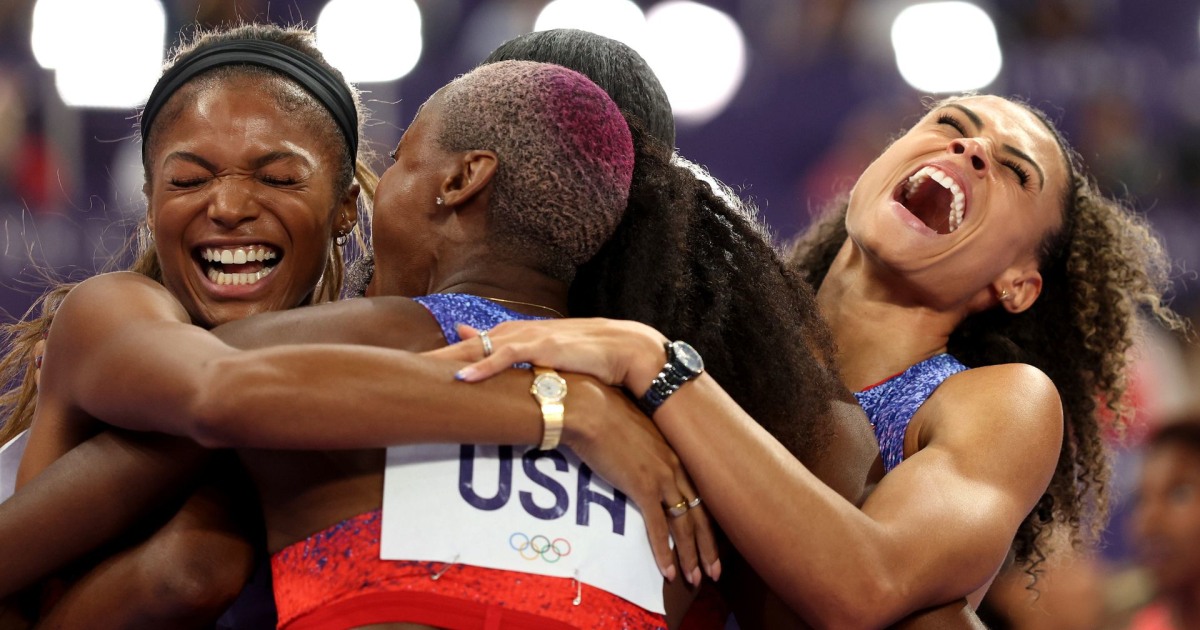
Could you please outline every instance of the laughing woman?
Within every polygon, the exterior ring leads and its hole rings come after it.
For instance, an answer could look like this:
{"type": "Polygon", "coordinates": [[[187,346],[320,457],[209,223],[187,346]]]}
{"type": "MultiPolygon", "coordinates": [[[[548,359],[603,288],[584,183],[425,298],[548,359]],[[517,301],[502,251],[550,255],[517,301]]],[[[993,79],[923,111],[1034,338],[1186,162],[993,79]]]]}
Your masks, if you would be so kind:
{"type": "MultiPolygon", "coordinates": [[[[1056,522],[1086,540],[1104,513],[1107,474],[1100,439],[1097,399],[1119,414],[1137,308],[1144,307],[1170,326],[1181,324],[1161,302],[1166,266],[1162,248],[1140,219],[1098,193],[1075,155],[1042,113],[997,96],[952,99],[937,106],[868,167],[851,192],[846,209],[816,228],[795,252],[796,264],[819,288],[816,300],[834,332],[842,378],[865,409],[880,442],[879,482],[860,510],[831,493],[737,406],[706,373],[695,374],[658,332],[638,324],[602,320],[505,324],[490,332],[495,354],[461,373],[466,380],[481,380],[517,360],[592,374],[652,403],[654,421],[687,466],[710,511],[745,557],[806,621],[822,627],[880,627],[911,612],[964,597],[976,604],[1012,548],[1017,561],[1032,568],[1043,557],[1042,534],[1056,522]]],[[[480,359],[477,341],[441,353],[459,358],[480,359]]]]}
{"type": "MultiPolygon", "coordinates": [[[[94,413],[93,400],[110,405],[127,396],[152,409],[155,400],[124,384],[114,372],[128,372],[125,361],[153,366],[157,353],[186,354],[186,346],[155,343],[173,333],[193,338],[211,336],[207,329],[252,314],[329,301],[337,296],[341,282],[341,243],[356,224],[360,182],[370,191],[375,178],[357,162],[360,113],[356,93],[322,57],[308,31],[256,25],[200,35],[194,45],[182,48],[159,82],[142,116],[143,160],[146,172],[147,232],[131,271],[99,275],[76,285],[58,287],[42,299],[43,317],[6,329],[12,348],[2,364],[6,382],[25,382],[2,398],[6,417],[0,436],[3,442],[32,426],[18,481],[24,486],[63,454],[106,428],[94,413]],[[77,323],[56,322],[39,392],[28,359],[38,339],[46,337],[64,300],[80,304],[94,315],[77,323]],[[90,344],[84,339],[96,339],[120,360],[97,364],[88,362],[90,344]],[[115,314],[129,325],[107,328],[101,313],[115,314]]],[[[121,529],[111,518],[148,486],[170,487],[165,507],[132,510],[142,520],[124,539],[125,548],[106,558],[95,571],[85,572],[41,622],[61,626],[93,625],[100,618],[108,626],[192,626],[212,622],[240,590],[252,566],[251,524],[241,522],[234,500],[247,486],[224,461],[208,467],[203,482],[197,472],[214,456],[179,440],[144,436],[122,443],[120,437],[106,433],[101,439],[114,446],[103,466],[158,460],[172,465],[151,471],[142,484],[115,489],[87,513],[97,529],[121,529]]],[[[81,552],[70,539],[59,544],[22,546],[5,555],[5,579],[23,585],[42,572],[31,565],[56,566],[81,552]]],[[[38,505],[20,493],[10,501],[7,524],[27,533],[53,532],[65,518],[61,508],[38,505]]],[[[76,477],[97,475],[96,468],[74,472],[76,477]]],[[[5,532],[10,543],[23,537],[5,532]]]]}

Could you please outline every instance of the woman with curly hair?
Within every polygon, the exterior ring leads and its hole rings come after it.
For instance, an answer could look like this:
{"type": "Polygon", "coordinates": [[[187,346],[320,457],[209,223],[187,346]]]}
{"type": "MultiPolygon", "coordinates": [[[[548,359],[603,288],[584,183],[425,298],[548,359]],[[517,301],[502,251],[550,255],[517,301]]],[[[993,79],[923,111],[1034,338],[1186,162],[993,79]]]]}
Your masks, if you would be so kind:
{"type": "MultiPolygon", "coordinates": [[[[1026,105],[991,95],[944,100],[880,155],[859,178],[843,211],[817,226],[794,251],[794,266],[819,286],[817,301],[833,332],[842,381],[858,395],[881,443],[876,486],[860,509],[829,492],[705,374],[669,344],[664,368],[664,334],[635,323],[600,321],[506,324],[490,332],[495,354],[459,374],[467,381],[481,380],[515,360],[592,374],[648,401],[655,422],[684,462],[711,512],[745,558],[807,623],[827,627],[880,627],[913,612],[966,596],[975,605],[1010,552],[1031,569],[1041,559],[1043,534],[1055,522],[1070,527],[1077,541],[1091,539],[1104,514],[1107,472],[1099,434],[1098,397],[1121,419],[1127,359],[1139,306],[1174,328],[1181,323],[1161,302],[1167,267],[1161,247],[1142,220],[1098,193],[1077,157],[1046,118],[1026,105]]],[[[478,344],[464,343],[445,354],[479,360],[478,344]]]]}

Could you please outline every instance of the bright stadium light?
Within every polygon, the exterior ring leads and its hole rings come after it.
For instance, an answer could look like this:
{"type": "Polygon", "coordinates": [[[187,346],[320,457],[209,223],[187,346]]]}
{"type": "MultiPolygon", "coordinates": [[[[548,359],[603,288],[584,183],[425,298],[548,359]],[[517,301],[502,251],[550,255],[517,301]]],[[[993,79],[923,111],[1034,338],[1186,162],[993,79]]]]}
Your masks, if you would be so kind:
{"type": "Polygon", "coordinates": [[[71,41],[71,38],[83,32],[84,20],[74,21],[72,17],[72,9],[80,9],[86,11],[90,3],[77,2],[73,3],[69,0],[37,0],[32,13],[31,46],[35,58],[41,67],[51,70],[57,66],[59,55],[69,55],[70,51],[63,45],[63,41],[71,41]]]}
{"type": "Polygon", "coordinates": [[[624,43],[644,55],[646,36],[646,17],[638,6],[629,0],[553,0],[544,7],[535,21],[534,31],[540,31],[561,28],[572,28],[592,32],[624,43]]]}
{"type": "Polygon", "coordinates": [[[330,63],[339,69],[349,82],[384,82],[397,80],[407,75],[417,64],[423,48],[421,11],[414,0],[330,0],[319,15],[316,25],[317,44],[330,63]]]}
{"type": "Polygon", "coordinates": [[[982,8],[966,2],[952,1],[917,4],[907,7],[898,14],[892,25],[891,36],[899,72],[906,82],[916,89],[931,93],[957,92],[982,88],[994,81],[1002,68],[1002,56],[993,20],[982,8]],[[947,54],[947,43],[954,43],[952,54],[947,54]],[[948,33],[954,38],[952,42],[947,41],[948,33]]]}
{"type": "Polygon", "coordinates": [[[161,71],[166,31],[166,15],[160,0],[112,0],[102,3],[89,0],[39,0],[34,10],[31,44],[35,57],[42,66],[54,70],[57,90],[65,104],[76,107],[129,108],[144,102],[161,71]]]}
{"type": "Polygon", "coordinates": [[[648,41],[652,44],[644,55],[664,86],[677,119],[695,124],[703,123],[719,114],[730,102],[740,87],[746,72],[746,51],[744,35],[735,20],[717,9],[686,0],[673,0],[656,5],[647,14],[648,41]]]}

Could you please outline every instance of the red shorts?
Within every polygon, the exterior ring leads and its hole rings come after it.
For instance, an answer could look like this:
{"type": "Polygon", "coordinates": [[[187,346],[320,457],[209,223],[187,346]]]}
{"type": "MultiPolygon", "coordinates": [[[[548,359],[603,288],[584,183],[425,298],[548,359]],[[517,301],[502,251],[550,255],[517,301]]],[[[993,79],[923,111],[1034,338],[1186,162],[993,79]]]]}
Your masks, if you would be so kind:
{"type": "Polygon", "coordinates": [[[389,561],[380,559],[380,509],[348,519],[282,550],[271,558],[273,582],[280,629],[295,630],[341,629],[376,623],[411,622],[452,629],[526,629],[608,628],[665,629],[664,616],[648,611],[610,593],[569,579],[441,562],[389,561]]]}

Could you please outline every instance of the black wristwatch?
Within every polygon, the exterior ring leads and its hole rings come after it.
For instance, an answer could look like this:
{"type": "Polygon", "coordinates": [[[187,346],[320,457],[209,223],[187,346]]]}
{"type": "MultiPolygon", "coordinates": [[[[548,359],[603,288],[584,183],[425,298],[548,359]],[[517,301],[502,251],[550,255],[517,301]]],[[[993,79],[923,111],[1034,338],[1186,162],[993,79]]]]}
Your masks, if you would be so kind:
{"type": "Polygon", "coordinates": [[[674,393],[684,384],[702,373],[704,366],[701,356],[691,345],[683,341],[673,341],[665,344],[667,360],[662,370],[652,381],[648,389],[638,401],[639,406],[649,417],[674,393]]]}

